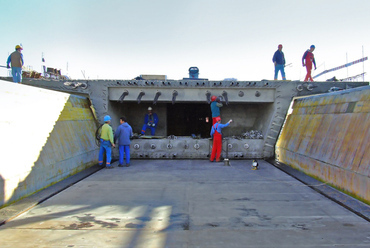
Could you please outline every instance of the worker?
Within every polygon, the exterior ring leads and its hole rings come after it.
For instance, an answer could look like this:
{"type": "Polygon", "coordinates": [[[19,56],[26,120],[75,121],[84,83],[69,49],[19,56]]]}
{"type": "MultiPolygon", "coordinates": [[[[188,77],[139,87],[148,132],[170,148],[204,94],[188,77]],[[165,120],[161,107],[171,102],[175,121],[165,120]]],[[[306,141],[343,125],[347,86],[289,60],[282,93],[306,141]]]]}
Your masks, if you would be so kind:
{"type": "Polygon", "coordinates": [[[152,112],[152,108],[150,107],[148,107],[148,112],[145,116],[144,120],[144,124],[142,128],[141,134],[144,135],[146,131],[147,128],[150,128],[151,130],[151,135],[154,136],[158,121],[159,120],[157,114],[152,112]]]}
{"type": "Polygon", "coordinates": [[[120,124],[116,131],[114,135],[114,143],[118,142],[119,146],[119,167],[123,167],[124,153],[126,156],[126,167],[130,167],[130,146],[131,140],[129,139],[133,136],[133,132],[131,127],[127,122],[127,120],[125,116],[120,117],[120,124]]]}
{"type": "Polygon", "coordinates": [[[104,118],[104,123],[101,129],[100,144],[99,159],[98,161],[99,165],[103,165],[104,151],[106,154],[106,168],[108,169],[112,169],[113,167],[111,164],[111,155],[112,151],[111,146],[115,147],[112,127],[109,125],[111,121],[111,117],[107,114],[104,118]]]}
{"type": "Polygon", "coordinates": [[[213,144],[212,151],[210,159],[210,162],[213,162],[216,157],[216,162],[220,162],[220,160],[222,149],[222,136],[221,129],[228,126],[232,121],[233,120],[229,120],[226,124],[221,124],[221,119],[220,117],[216,117],[216,123],[212,125],[211,131],[210,135],[213,136],[213,144]]]}
{"type": "Polygon", "coordinates": [[[315,68],[314,68],[316,71],[316,63],[314,57],[313,51],[315,50],[315,46],[311,44],[310,49],[309,49],[305,52],[302,58],[302,63],[303,67],[306,66],[307,73],[305,78],[304,81],[309,81],[309,80],[313,82],[313,79],[311,75],[312,67],[312,63],[313,63],[315,68]]]}
{"type": "Polygon", "coordinates": [[[220,107],[224,106],[223,105],[221,102],[221,101],[220,97],[212,96],[211,99],[211,104],[210,104],[212,115],[212,124],[215,124],[217,122],[216,119],[218,117],[220,117],[220,107]]]}
{"type": "Polygon", "coordinates": [[[21,83],[22,81],[22,66],[24,65],[23,54],[21,53],[23,49],[20,45],[16,45],[15,50],[14,52],[10,54],[7,60],[7,68],[11,68],[12,70],[12,72],[13,82],[17,83],[21,83]],[[9,65],[10,63],[11,65],[11,66],[9,65]]]}
{"type": "Polygon", "coordinates": [[[286,80],[285,71],[284,72],[285,63],[285,59],[283,51],[282,53],[282,48],[283,48],[282,44],[279,44],[278,46],[278,50],[274,53],[273,57],[273,61],[275,69],[274,80],[277,80],[278,76],[278,72],[280,71],[281,72],[282,80],[286,80]]]}

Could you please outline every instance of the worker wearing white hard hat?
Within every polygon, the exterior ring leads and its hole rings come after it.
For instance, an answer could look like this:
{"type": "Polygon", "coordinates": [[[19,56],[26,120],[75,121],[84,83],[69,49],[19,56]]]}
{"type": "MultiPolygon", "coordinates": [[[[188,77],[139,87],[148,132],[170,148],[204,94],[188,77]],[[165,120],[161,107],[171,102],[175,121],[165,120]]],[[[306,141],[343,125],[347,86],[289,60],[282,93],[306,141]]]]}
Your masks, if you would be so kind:
{"type": "Polygon", "coordinates": [[[143,136],[146,132],[147,128],[151,129],[151,135],[154,136],[158,121],[159,120],[157,114],[152,112],[152,107],[148,107],[148,112],[145,116],[144,123],[141,133],[143,136]]]}
{"type": "Polygon", "coordinates": [[[22,81],[22,67],[24,64],[23,56],[21,52],[23,49],[20,45],[16,45],[15,50],[14,52],[10,54],[7,60],[7,68],[11,68],[12,70],[13,82],[17,83],[21,83],[22,81]]]}

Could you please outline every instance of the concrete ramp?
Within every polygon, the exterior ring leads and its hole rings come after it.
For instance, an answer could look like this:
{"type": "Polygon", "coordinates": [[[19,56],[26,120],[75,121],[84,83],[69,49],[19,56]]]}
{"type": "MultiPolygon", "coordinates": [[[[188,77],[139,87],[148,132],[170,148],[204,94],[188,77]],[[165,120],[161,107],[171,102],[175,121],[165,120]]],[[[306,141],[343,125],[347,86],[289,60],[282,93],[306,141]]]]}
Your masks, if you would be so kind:
{"type": "Polygon", "coordinates": [[[322,95],[308,97],[294,100],[291,113],[287,117],[286,121],[276,145],[276,156],[279,161],[291,166],[340,189],[370,204],[370,198],[370,113],[370,85],[358,88],[322,95]]]}
{"type": "Polygon", "coordinates": [[[98,149],[94,139],[97,125],[90,107],[90,103],[87,98],[5,81],[0,80],[0,129],[2,133],[0,176],[0,206],[7,205],[47,187],[97,163],[98,149]]]}

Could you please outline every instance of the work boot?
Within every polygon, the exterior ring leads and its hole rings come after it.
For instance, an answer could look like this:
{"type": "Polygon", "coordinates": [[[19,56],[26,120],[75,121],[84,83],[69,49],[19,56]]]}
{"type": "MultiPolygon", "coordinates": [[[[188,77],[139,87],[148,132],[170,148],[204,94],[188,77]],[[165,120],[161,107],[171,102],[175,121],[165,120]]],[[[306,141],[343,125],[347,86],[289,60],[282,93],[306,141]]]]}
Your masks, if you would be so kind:
{"type": "Polygon", "coordinates": [[[123,167],[123,165],[121,164],[119,164],[118,167],[123,167]]]}
{"type": "Polygon", "coordinates": [[[127,165],[126,163],[126,167],[129,167],[130,166],[129,162],[127,165]]]}
{"type": "Polygon", "coordinates": [[[106,166],[106,169],[111,169],[115,168],[111,165],[112,166],[106,166]]]}

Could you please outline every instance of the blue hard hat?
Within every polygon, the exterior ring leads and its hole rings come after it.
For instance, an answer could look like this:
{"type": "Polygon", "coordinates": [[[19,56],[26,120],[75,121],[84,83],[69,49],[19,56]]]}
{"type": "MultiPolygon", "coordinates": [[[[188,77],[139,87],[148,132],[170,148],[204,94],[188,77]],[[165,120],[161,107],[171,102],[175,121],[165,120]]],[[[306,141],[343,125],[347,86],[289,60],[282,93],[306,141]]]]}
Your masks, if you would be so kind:
{"type": "Polygon", "coordinates": [[[315,48],[315,46],[313,45],[311,45],[310,48],[315,48]]]}
{"type": "Polygon", "coordinates": [[[107,114],[104,118],[104,122],[110,121],[111,119],[112,118],[108,115],[107,114]]]}

